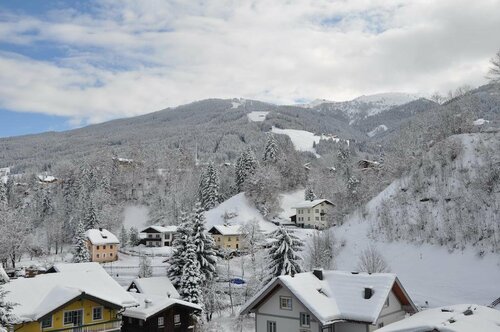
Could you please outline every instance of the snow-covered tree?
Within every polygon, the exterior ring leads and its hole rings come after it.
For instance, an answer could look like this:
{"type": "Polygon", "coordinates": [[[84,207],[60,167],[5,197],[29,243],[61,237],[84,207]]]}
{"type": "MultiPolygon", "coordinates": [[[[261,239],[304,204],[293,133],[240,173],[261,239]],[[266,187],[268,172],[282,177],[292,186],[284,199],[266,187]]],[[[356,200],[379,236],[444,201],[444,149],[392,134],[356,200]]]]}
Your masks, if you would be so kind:
{"type": "Polygon", "coordinates": [[[359,258],[358,269],[363,272],[374,273],[390,272],[389,266],[380,252],[374,247],[370,246],[362,251],[359,258]]]}
{"type": "Polygon", "coordinates": [[[256,255],[257,251],[260,247],[264,240],[264,236],[259,224],[258,220],[252,219],[241,226],[240,230],[243,234],[242,245],[249,252],[251,260],[253,272],[255,273],[256,267],[256,255]]]}
{"type": "Polygon", "coordinates": [[[267,135],[267,139],[264,151],[263,161],[266,162],[271,163],[275,163],[278,159],[279,150],[278,149],[278,145],[275,137],[274,134],[270,133],[267,135]]]}
{"type": "Polygon", "coordinates": [[[190,222],[192,229],[192,244],[194,244],[196,248],[196,252],[200,270],[205,280],[211,280],[216,273],[217,259],[215,249],[215,243],[212,237],[206,233],[205,221],[202,207],[198,202],[190,216],[190,222]]]}
{"type": "Polygon", "coordinates": [[[0,332],[7,332],[8,328],[8,327],[15,319],[16,318],[12,311],[15,304],[5,301],[5,297],[7,293],[2,287],[0,284],[0,332]]]}
{"type": "Polygon", "coordinates": [[[302,271],[300,262],[302,259],[298,253],[303,246],[302,241],[294,235],[292,230],[288,230],[283,227],[280,227],[272,233],[269,238],[274,239],[268,252],[269,263],[268,268],[269,274],[265,281],[268,282],[273,278],[282,275],[293,275],[302,271]]]}
{"type": "Polygon", "coordinates": [[[139,233],[136,227],[131,227],[129,231],[129,240],[128,242],[130,246],[137,246],[139,243],[140,242],[139,233]]]}
{"type": "Polygon", "coordinates": [[[84,226],[86,230],[90,229],[94,229],[98,228],[99,225],[99,221],[97,216],[97,212],[95,208],[95,205],[91,197],[86,202],[85,210],[84,211],[83,220],[84,226]]]}
{"type": "Polygon", "coordinates": [[[122,225],[120,233],[120,243],[122,247],[126,247],[128,245],[129,239],[129,235],[124,225],[122,225]]]}
{"type": "Polygon", "coordinates": [[[308,201],[314,201],[317,197],[314,192],[312,188],[313,187],[307,187],[305,191],[305,200],[308,201]]]}
{"type": "Polygon", "coordinates": [[[199,186],[198,194],[201,205],[205,211],[209,210],[213,208],[218,204],[220,195],[219,192],[220,182],[218,172],[213,163],[210,163],[207,167],[205,171],[202,173],[199,186]]]}
{"type": "Polygon", "coordinates": [[[90,254],[87,246],[85,233],[85,229],[82,221],[78,221],[77,228],[75,232],[75,237],[73,251],[73,262],[77,263],[88,262],[91,260],[90,254]]]}
{"type": "Polygon", "coordinates": [[[193,243],[187,243],[184,254],[185,263],[182,269],[182,273],[179,281],[178,288],[180,294],[183,300],[193,303],[197,304],[201,304],[203,302],[202,297],[202,291],[203,277],[200,269],[200,265],[197,258],[196,247],[193,243]]]}
{"type": "Polygon", "coordinates": [[[8,203],[7,187],[3,182],[1,178],[0,179],[0,210],[1,210],[7,207],[8,203]]]}
{"type": "Polygon", "coordinates": [[[305,257],[306,265],[309,270],[312,270],[316,268],[322,268],[326,270],[330,269],[334,267],[335,249],[335,240],[332,231],[329,229],[322,231],[318,230],[314,231],[313,235],[307,243],[307,256],[305,257]]]}
{"type": "Polygon", "coordinates": [[[186,263],[186,249],[189,241],[191,241],[193,227],[191,223],[186,214],[183,211],[181,214],[181,220],[176,233],[173,243],[173,253],[170,260],[170,266],[168,267],[167,274],[172,283],[175,287],[179,287],[184,267],[186,263]]]}
{"type": "Polygon", "coordinates": [[[499,83],[500,81],[500,49],[490,61],[491,65],[491,66],[488,73],[488,77],[487,77],[490,81],[492,83],[499,83]]]}
{"type": "Polygon", "coordinates": [[[151,264],[151,260],[146,255],[142,255],[140,259],[139,266],[139,273],[138,277],[141,278],[148,278],[153,276],[152,268],[151,264]]]}
{"type": "Polygon", "coordinates": [[[248,177],[255,174],[258,164],[257,160],[255,157],[254,153],[250,147],[242,153],[240,155],[236,163],[236,185],[238,192],[244,191],[243,186],[248,177]]]}

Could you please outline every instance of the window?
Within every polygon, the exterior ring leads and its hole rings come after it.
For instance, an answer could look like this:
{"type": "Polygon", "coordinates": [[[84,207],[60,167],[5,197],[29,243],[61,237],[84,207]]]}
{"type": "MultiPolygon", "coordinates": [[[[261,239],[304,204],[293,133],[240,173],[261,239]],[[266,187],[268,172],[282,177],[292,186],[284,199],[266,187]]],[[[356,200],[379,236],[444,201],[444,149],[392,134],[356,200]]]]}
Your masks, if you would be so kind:
{"type": "Polygon", "coordinates": [[[97,246],[96,249],[99,250],[100,248],[100,246],[97,246]]]}
{"type": "Polygon", "coordinates": [[[110,245],[110,249],[113,249],[113,245],[110,245]]]}
{"type": "Polygon", "coordinates": [[[275,321],[267,321],[267,332],[277,332],[276,323],[275,321]]]}
{"type": "Polygon", "coordinates": [[[132,324],[133,320],[133,318],[132,317],[128,317],[128,323],[131,324],[132,324]]]}
{"type": "Polygon", "coordinates": [[[152,234],[148,234],[148,238],[152,238],[154,236],[152,234]]]}
{"type": "Polygon", "coordinates": [[[315,217],[315,220],[318,221],[319,221],[319,217],[315,217]]]}
{"type": "Polygon", "coordinates": [[[308,209],[308,213],[310,213],[310,209],[308,209]]]}
{"type": "Polygon", "coordinates": [[[310,221],[310,217],[308,217],[308,221],[310,221]]]}
{"type": "Polygon", "coordinates": [[[108,254],[110,255],[111,258],[113,255],[113,253],[108,254]]]}
{"type": "Polygon", "coordinates": [[[378,328],[380,328],[384,327],[384,323],[382,322],[378,324],[378,328]]]}
{"type": "Polygon", "coordinates": [[[315,209],[315,213],[319,213],[319,209],[315,209]]]}
{"type": "Polygon", "coordinates": [[[44,328],[51,328],[52,326],[52,315],[50,316],[45,318],[41,320],[41,326],[42,330],[44,328]]]}
{"type": "Polygon", "coordinates": [[[218,236],[217,241],[220,242],[221,240],[220,236],[219,238],[218,236]]]}
{"type": "Polygon", "coordinates": [[[384,307],[389,307],[389,298],[388,296],[384,304],[384,307]]]}
{"type": "Polygon", "coordinates": [[[291,297],[286,297],[280,296],[280,309],[288,310],[292,310],[292,301],[291,297]]]}
{"type": "Polygon", "coordinates": [[[102,320],[103,318],[103,307],[93,307],[93,319],[94,321],[98,320],[102,320]]]}
{"type": "Polygon", "coordinates": [[[301,312],[300,315],[300,326],[303,327],[310,327],[310,315],[307,313],[301,312]]]}
{"type": "Polygon", "coordinates": [[[160,234],[156,234],[155,236],[156,238],[160,238],[160,234]]]}
{"type": "Polygon", "coordinates": [[[180,325],[181,323],[181,321],[180,314],[174,314],[174,325],[180,325]]]}
{"type": "Polygon", "coordinates": [[[158,317],[158,327],[164,327],[164,317],[158,317]]]}
{"type": "Polygon", "coordinates": [[[102,256],[104,259],[106,256],[105,252],[102,256]]]}
{"type": "Polygon", "coordinates": [[[236,237],[236,241],[239,241],[239,237],[236,237]]]}
{"type": "Polygon", "coordinates": [[[232,241],[231,240],[231,237],[228,237],[228,242],[232,241]]]}
{"type": "Polygon", "coordinates": [[[99,258],[99,254],[96,254],[96,258],[99,258]]]}
{"type": "Polygon", "coordinates": [[[70,311],[65,311],[64,314],[63,321],[64,325],[70,325],[79,326],[82,324],[83,314],[83,310],[74,310],[70,311]]]}
{"type": "Polygon", "coordinates": [[[106,245],[103,245],[103,249],[106,249],[106,245]]]}
{"type": "Polygon", "coordinates": [[[138,319],[139,325],[139,326],[143,326],[143,322],[144,323],[142,319],[138,319]]]}

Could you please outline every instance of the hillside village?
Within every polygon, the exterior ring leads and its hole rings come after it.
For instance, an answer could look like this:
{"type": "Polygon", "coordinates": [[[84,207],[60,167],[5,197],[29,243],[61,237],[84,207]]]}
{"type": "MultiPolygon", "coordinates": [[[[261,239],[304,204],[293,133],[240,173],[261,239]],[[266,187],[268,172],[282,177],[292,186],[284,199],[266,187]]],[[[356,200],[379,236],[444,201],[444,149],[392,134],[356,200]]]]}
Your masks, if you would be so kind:
{"type": "Polygon", "coordinates": [[[500,0],[470,2],[458,0],[426,1],[270,1],[76,1],[0,2],[0,332],[500,332],[500,51],[492,38],[500,32],[500,0]]]}

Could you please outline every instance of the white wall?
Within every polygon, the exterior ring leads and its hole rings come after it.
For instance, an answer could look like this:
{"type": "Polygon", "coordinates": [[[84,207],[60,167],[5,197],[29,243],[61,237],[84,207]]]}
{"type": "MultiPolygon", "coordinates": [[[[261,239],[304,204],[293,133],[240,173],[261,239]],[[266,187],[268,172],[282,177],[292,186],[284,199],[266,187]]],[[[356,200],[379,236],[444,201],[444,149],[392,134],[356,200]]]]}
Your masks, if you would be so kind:
{"type": "Polygon", "coordinates": [[[376,330],[379,324],[383,322],[384,326],[389,324],[400,320],[405,317],[406,313],[403,309],[402,305],[393,292],[391,291],[389,294],[389,306],[383,308],[380,315],[376,325],[371,328],[370,331],[376,330]]]}
{"type": "Polygon", "coordinates": [[[309,313],[306,309],[291,292],[283,288],[281,288],[273,294],[268,300],[259,307],[256,313],[256,332],[267,332],[267,321],[275,321],[276,323],[278,332],[297,332],[301,329],[307,329],[313,332],[318,331],[318,324],[311,315],[311,323],[309,328],[300,328],[300,313],[305,312],[309,313]],[[292,310],[288,310],[280,309],[280,301],[279,303],[280,296],[292,297],[292,310]]]}

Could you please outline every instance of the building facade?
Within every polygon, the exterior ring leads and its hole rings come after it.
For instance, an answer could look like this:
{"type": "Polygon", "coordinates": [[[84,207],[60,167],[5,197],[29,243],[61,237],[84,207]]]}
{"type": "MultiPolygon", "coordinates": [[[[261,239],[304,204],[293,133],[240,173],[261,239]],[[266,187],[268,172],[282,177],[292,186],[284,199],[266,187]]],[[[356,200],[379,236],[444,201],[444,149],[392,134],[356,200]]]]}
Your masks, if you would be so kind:
{"type": "Polygon", "coordinates": [[[141,243],[142,243],[149,247],[156,247],[171,246],[173,242],[175,235],[177,231],[177,226],[150,226],[140,231],[141,239],[141,243]]]}
{"type": "Polygon", "coordinates": [[[100,263],[117,261],[118,257],[119,241],[117,237],[106,229],[101,228],[97,229],[91,229],[86,232],[87,244],[91,257],[91,261],[100,263]]]}
{"type": "Polygon", "coordinates": [[[239,226],[235,225],[234,226],[222,225],[214,225],[208,232],[212,236],[217,247],[222,249],[235,250],[240,250],[244,249],[244,244],[242,240],[244,235],[239,226]]]}
{"type": "Polygon", "coordinates": [[[325,199],[319,199],[312,201],[305,201],[293,207],[296,211],[296,215],[291,217],[291,220],[294,221],[297,227],[308,228],[314,228],[321,229],[329,227],[329,217],[331,214],[331,210],[333,207],[333,203],[325,199]]]}

